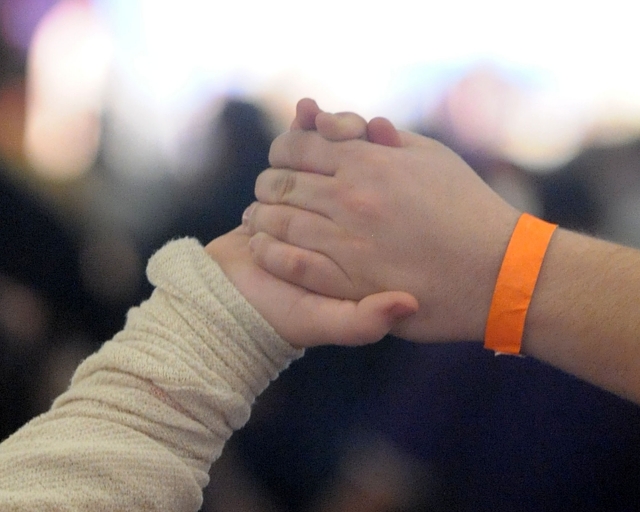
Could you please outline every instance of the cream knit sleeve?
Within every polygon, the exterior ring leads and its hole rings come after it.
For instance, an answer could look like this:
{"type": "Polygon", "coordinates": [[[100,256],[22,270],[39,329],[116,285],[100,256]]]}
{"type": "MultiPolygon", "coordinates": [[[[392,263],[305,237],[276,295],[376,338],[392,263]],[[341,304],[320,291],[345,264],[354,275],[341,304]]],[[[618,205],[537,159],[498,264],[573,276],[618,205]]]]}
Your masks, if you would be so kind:
{"type": "Polygon", "coordinates": [[[150,299],[129,312],[125,328],[78,367],[69,389],[55,401],[50,411],[38,417],[0,445],[0,511],[198,511],[202,501],[202,489],[208,482],[208,470],[232,432],[245,424],[255,397],[294,359],[303,355],[281,339],[233,286],[196,240],[184,239],[169,243],[150,260],[147,275],[156,288],[150,299]]]}

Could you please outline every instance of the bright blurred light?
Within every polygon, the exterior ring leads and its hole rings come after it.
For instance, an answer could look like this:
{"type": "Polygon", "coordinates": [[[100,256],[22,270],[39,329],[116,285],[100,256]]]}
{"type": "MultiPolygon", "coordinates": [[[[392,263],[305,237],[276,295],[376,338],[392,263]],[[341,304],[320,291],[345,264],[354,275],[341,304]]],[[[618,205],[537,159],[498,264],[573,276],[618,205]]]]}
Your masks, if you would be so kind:
{"type": "Polygon", "coordinates": [[[457,0],[416,4],[413,0],[395,0],[392,4],[359,0],[327,0],[311,5],[292,0],[214,2],[210,0],[93,0],[94,11],[85,0],[64,0],[50,13],[39,28],[31,50],[29,115],[26,139],[30,157],[36,167],[51,175],[75,175],[92,163],[100,135],[99,115],[105,76],[112,55],[112,79],[105,104],[114,136],[106,138],[105,159],[115,168],[151,175],[163,168],[162,162],[180,161],[180,140],[194,115],[217,98],[231,94],[268,101],[289,118],[296,100],[306,95],[316,98],[325,110],[355,110],[365,116],[384,115],[405,128],[427,118],[451,87],[463,80],[467,72],[484,64],[519,76],[520,96],[505,103],[505,98],[485,96],[476,111],[484,109],[482,136],[506,155],[536,168],[562,161],[579,149],[586,132],[593,133],[603,116],[608,127],[619,117],[605,114],[613,98],[622,111],[634,112],[624,118],[624,130],[637,125],[640,102],[640,71],[635,64],[635,18],[627,1],[612,0],[605,5],[570,0],[540,0],[526,3],[501,0],[457,0]],[[111,42],[101,24],[108,26],[111,42]],[[500,124],[490,121],[499,114],[500,124]]]}
{"type": "Polygon", "coordinates": [[[96,18],[89,4],[81,0],[62,0],[41,20],[29,52],[27,112],[25,132],[25,150],[30,164],[41,174],[54,179],[66,179],[76,177],[89,169],[95,159],[100,137],[100,115],[111,52],[111,45],[109,37],[96,18]]]}
{"type": "Polygon", "coordinates": [[[627,1],[613,0],[605,5],[568,0],[540,0],[532,4],[502,0],[433,2],[416,4],[413,0],[396,0],[391,4],[357,0],[329,0],[309,6],[296,0],[214,2],[198,0],[103,0],[99,2],[118,33],[118,67],[130,90],[121,94],[130,102],[142,101],[159,114],[147,121],[138,115],[136,130],[170,143],[184,111],[195,111],[215,95],[233,92],[289,104],[289,116],[298,97],[313,96],[328,110],[356,110],[366,116],[386,115],[401,125],[416,121],[432,104],[444,77],[451,82],[478,63],[489,63],[527,75],[538,89],[532,108],[515,107],[511,119],[504,122],[513,128],[505,151],[528,160],[553,161],[573,151],[587,112],[612,97],[623,98],[626,103],[640,105],[640,71],[633,64],[636,50],[634,18],[627,1]],[[552,115],[553,125],[545,136],[550,106],[562,104],[569,100],[569,113],[552,115]],[[534,141],[514,140],[533,136],[534,141]]]}
{"type": "Polygon", "coordinates": [[[582,148],[586,133],[592,121],[592,113],[587,112],[584,106],[568,100],[534,91],[520,96],[512,106],[503,128],[499,151],[508,159],[530,171],[542,173],[555,171],[576,156],[582,148]]]}

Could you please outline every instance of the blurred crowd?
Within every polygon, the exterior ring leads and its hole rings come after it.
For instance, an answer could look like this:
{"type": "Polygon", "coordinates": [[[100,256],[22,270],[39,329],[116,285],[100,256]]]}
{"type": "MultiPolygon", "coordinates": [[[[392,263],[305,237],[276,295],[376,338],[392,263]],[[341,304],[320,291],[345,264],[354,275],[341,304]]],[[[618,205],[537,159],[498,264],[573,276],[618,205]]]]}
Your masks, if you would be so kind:
{"type": "MultiPolygon", "coordinates": [[[[212,472],[202,512],[412,512],[422,511],[635,510],[640,502],[640,408],[530,359],[495,357],[476,344],[414,345],[389,337],[378,344],[358,349],[327,347],[310,350],[260,397],[248,425],[234,436],[212,472]]],[[[217,97],[202,117],[199,140],[190,143],[187,170],[166,168],[159,179],[127,179],[127,157],[115,158],[104,149],[128,151],[133,136],[116,125],[117,115],[107,110],[100,114],[101,135],[90,171],[75,180],[52,181],[37,175],[23,154],[22,139],[27,91],[26,56],[7,42],[0,41],[0,397],[0,435],[2,439],[43,410],[65,388],[76,365],[122,327],[127,310],[151,293],[144,276],[145,261],[171,237],[192,236],[204,243],[235,227],[252,198],[256,175],[268,166],[269,145],[282,126],[266,104],[239,96],[217,97]]],[[[629,132],[603,137],[596,133],[584,138],[579,151],[553,166],[524,165],[493,145],[476,85],[487,77],[473,72],[444,92],[430,111],[408,128],[436,138],[459,152],[482,177],[514,205],[564,226],[630,245],[640,246],[640,138],[629,132]]]]}

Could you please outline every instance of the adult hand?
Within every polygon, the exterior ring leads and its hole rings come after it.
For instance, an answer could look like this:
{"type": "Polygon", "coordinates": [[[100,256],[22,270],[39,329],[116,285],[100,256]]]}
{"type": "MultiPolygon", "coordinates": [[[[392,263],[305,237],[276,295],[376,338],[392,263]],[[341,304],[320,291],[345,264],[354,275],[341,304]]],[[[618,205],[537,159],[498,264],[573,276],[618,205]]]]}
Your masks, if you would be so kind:
{"type": "Polygon", "coordinates": [[[298,348],[324,344],[361,345],[377,341],[387,334],[394,324],[417,311],[417,302],[411,295],[401,292],[389,292],[370,295],[359,301],[323,297],[297,286],[280,280],[254,264],[249,248],[249,234],[244,228],[239,228],[214,240],[205,247],[212,259],[216,260],[228,278],[240,292],[277,332],[283,338],[298,348]]]}
{"type": "MultiPolygon", "coordinates": [[[[318,131],[294,130],[282,135],[273,143],[270,156],[271,168],[262,173],[255,184],[258,203],[253,205],[246,223],[253,234],[251,246],[255,261],[269,273],[312,291],[341,298],[357,300],[374,293],[389,290],[404,290],[419,299],[420,311],[392,329],[394,333],[415,341],[426,341],[482,339],[494,286],[505,249],[519,214],[488,187],[460,157],[436,141],[410,133],[399,133],[396,148],[359,140],[327,140],[325,127],[320,131],[323,122],[330,126],[331,114],[325,114],[322,122],[318,113],[315,118],[318,131]]],[[[389,134],[388,121],[382,119],[383,133],[389,134]]]]}

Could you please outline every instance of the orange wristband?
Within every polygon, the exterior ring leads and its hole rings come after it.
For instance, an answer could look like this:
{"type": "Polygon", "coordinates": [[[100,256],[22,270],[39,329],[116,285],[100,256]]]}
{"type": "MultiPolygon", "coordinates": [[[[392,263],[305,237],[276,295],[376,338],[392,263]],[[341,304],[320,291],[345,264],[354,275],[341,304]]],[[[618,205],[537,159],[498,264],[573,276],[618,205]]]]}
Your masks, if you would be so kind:
{"type": "Polygon", "coordinates": [[[524,212],[519,219],[514,230],[507,248],[497,280],[486,325],[484,347],[499,353],[512,354],[520,354],[525,322],[527,313],[543,260],[553,233],[557,225],[548,223],[524,212]]]}

